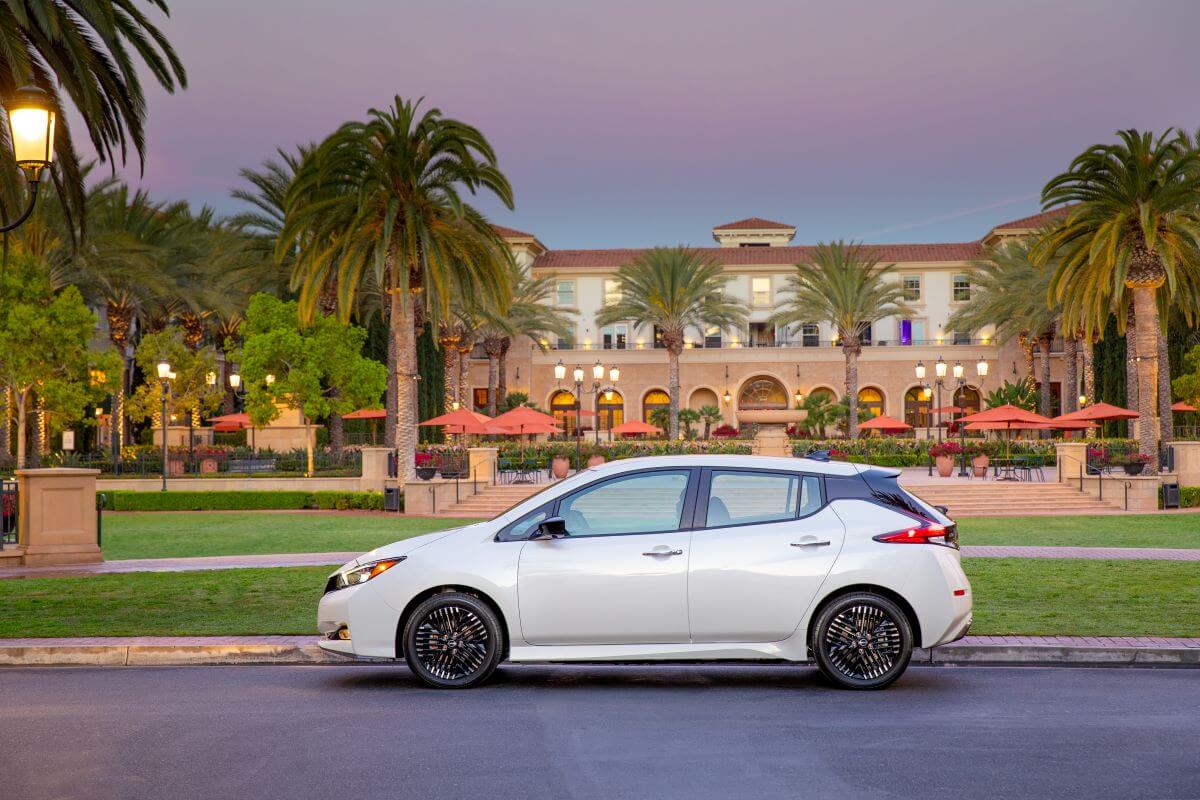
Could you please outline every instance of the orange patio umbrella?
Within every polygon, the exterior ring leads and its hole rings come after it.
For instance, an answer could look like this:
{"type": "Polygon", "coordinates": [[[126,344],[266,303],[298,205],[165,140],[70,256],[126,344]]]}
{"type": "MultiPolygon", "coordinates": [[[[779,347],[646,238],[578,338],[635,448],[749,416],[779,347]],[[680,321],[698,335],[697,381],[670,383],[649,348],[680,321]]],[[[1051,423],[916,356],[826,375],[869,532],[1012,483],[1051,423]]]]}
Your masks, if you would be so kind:
{"type": "Polygon", "coordinates": [[[528,407],[521,406],[502,413],[492,420],[492,424],[508,428],[514,433],[553,433],[561,430],[556,419],[552,416],[528,407]]]}
{"type": "Polygon", "coordinates": [[[1058,419],[1095,421],[1124,420],[1136,419],[1141,415],[1134,411],[1106,403],[1100,402],[1088,406],[1077,411],[1062,415],[1058,419]]]}
{"type": "Polygon", "coordinates": [[[421,422],[418,426],[443,426],[446,433],[483,435],[484,434],[505,434],[513,432],[505,426],[496,426],[491,418],[481,413],[461,408],[421,422]]]}
{"type": "Polygon", "coordinates": [[[342,419],[382,419],[386,418],[386,411],[383,409],[360,409],[355,411],[342,415],[342,419]]]}
{"type": "Polygon", "coordinates": [[[1171,406],[1171,410],[1174,412],[1196,412],[1197,408],[1183,401],[1178,401],[1171,406]]]}
{"type": "MultiPolygon", "coordinates": [[[[1047,425],[1053,425],[1052,421],[1048,418],[1011,404],[1004,405],[961,417],[957,422],[966,425],[966,430],[999,430],[1008,431],[1024,429],[1045,429],[1047,425]]],[[[1006,437],[1006,458],[1011,458],[1011,435],[1006,437]]]]}
{"type": "Polygon", "coordinates": [[[612,428],[611,433],[615,435],[646,434],[659,434],[662,432],[660,428],[651,424],[635,420],[623,423],[612,428]]]}
{"type": "Polygon", "coordinates": [[[209,418],[209,422],[213,423],[213,430],[217,432],[235,432],[244,428],[252,427],[252,424],[248,414],[242,412],[238,413],[228,414],[209,418]]]}
{"type": "Polygon", "coordinates": [[[900,432],[912,429],[912,426],[902,421],[887,415],[880,415],[858,424],[857,428],[860,430],[878,430],[882,432],[900,432]]]}

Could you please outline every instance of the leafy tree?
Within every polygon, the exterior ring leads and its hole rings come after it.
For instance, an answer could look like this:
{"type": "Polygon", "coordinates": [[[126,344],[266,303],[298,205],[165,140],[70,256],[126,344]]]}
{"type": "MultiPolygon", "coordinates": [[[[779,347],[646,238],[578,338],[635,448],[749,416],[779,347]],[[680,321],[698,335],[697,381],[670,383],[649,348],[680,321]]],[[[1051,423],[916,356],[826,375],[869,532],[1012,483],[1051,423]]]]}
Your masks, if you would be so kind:
{"type": "MultiPolygon", "coordinates": [[[[189,425],[194,416],[210,414],[219,407],[224,393],[223,387],[216,382],[208,383],[208,375],[217,376],[217,358],[212,348],[193,349],[186,343],[183,331],[173,326],[161,331],[144,335],[136,348],[135,362],[147,380],[135,392],[129,402],[129,416],[136,421],[151,419],[162,412],[162,388],[157,377],[157,364],[164,359],[169,363],[176,377],[169,382],[168,416],[177,415],[188,418],[189,425]]],[[[163,432],[170,427],[170,419],[161,421],[163,432]]]]}
{"type": "Polygon", "coordinates": [[[93,377],[104,373],[110,376],[117,372],[111,354],[93,352],[88,347],[97,321],[75,286],[68,286],[55,293],[45,268],[31,257],[12,257],[7,267],[0,272],[0,387],[10,392],[17,414],[16,462],[18,467],[25,467],[27,459],[27,420],[35,396],[40,399],[42,408],[67,419],[78,419],[95,391],[102,391],[107,380],[93,377]]]}
{"type": "Polygon", "coordinates": [[[1184,366],[1185,372],[1174,379],[1172,383],[1175,394],[1183,401],[1196,408],[1200,408],[1200,345],[1196,345],[1186,354],[1184,360],[1184,366]]]}
{"type": "Polygon", "coordinates": [[[668,384],[669,406],[668,425],[663,428],[671,439],[678,438],[680,402],[679,359],[685,344],[686,331],[691,327],[703,331],[712,326],[724,330],[745,326],[747,311],[746,305],[723,294],[725,280],[723,266],[700,251],[682,247],[646,250],[632,261],[618,267],[617,278],[621,287],[621,300],[601,310],[595,319],[598,327],[628,320],[639,326],[656,329],[668,354],[668,384]]]}
{"type": "Polygon", "coordinates": [[[819,243],[811,261],[795,264],[782,293],[791,296],[782,302],[769,320],[776,325],[790,325],[800,323],[827,322],[832,324],[842,345],[845,361],[845,376],[849,435],[853,439],[858,437],[858,383],[857,360],[861,350],[861,339],[874,322],[889,316],[900,316],[913,313],[903,300],[903,290],[900,282],[891,279],[896,265],[880,266],[880,260],[868,247],[839,240],[828,244],[819,243]]]}
{"type": "Polygon", "coordinates": [[[260,293],[252,296],[243,327],[244,345],[237,357],[247,389],[246,410],[255,426],[264,426],[280,416],[280,405],[298,409],[303,414],[306,427],[307,474],[311,476],[314,470],[311,419],[326,417],[332,413],[344,414],[356,408],[377,404],[385,388],[387,378],[385,366],[362,355],[367,332],[360,327],[342,324],[332,318],[318,315],[306,326],[300,325],[296,303],[260,293]]]}
{"type": "Polygon", "coordinates": [[[367,122],[347,122],[304,160],[287,195],[285,224],[275,254],[282,263],[300,242],[292,277],[304,320],[310,319],[323,288],[336,275],[339,313],[347,319],[361,285],[372,280],[389,298],[388,321],[396,362],[389,378],[397,398],[396,443],[405,480],[414,479],[417,412],[417,329],[447,316],[452,295],[457,292],[468,302],[478,295],[500,297],[509,289],[507,264],[512,256],[486,218],[463,198],[466,193],[489,192],[508,208],[513,206],[511,185],[497,166],[496,154],[483,134],[472,126],[443,116],[437,108],[421,113],[419,104],[396,97],[391,108],[370,110],[367,122]]]}
{"type": "MultiPolygon", "coordinates": [[[[1154,424],[1161,320],[1156,294],[1165,284],[1170,293],[1195,283],[1194,274],[1200,262],[1200,155],[1185,137],[1170,128],[1160,136],[1131,129],[1118,132],[1118,143],[1092,146],[1073,160],[1067,171],[1051,179],[1042,190],[1044,208],[1074,203],[1063,224],[1041,240],[1039,256],[1060,258],[1051,286],[1051,296],[1078,310],[1087,336],[1103,325],[1112,309],[1123,309],[1116,296],[1124,289],[1132,294],[1138,391],[1139,451],[1151,457],[1158,453],[1154,424]]],[[[1152,458],[1146,470],[1157,471],[1157,458],[1152,458]]]]}
{"type": "Polygon", "coordinates": [[[703,438],[707,440],[710,438],[712,427],[718,425],[722,422],[723,418],[722,412],[718,406],[710,405],[704,405],[699,410],[700,417],[704,424],[703,438]]]}

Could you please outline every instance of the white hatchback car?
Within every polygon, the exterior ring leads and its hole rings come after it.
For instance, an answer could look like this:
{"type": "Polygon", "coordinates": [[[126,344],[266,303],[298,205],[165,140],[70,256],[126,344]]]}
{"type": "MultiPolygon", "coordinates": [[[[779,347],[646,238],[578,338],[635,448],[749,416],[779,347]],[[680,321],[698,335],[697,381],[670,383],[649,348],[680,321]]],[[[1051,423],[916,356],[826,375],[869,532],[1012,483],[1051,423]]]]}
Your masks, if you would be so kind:
{"type": "Polygon", "coordinates": [[[636,458],[604,464],[552,485],[491,520],[408,539],[369,552],[331,574],[318,609],[322,648],[361,659],[406,659],[414,675],[435,688],[462,688],[485,681],[501,661],[528,662],[682,660],[813,660],[828,679],[841,687],[867,689],[886,687],[906,669],[913,647],[939,645],[964,636],[971,622],[973,595],[961,567],[954,522],[898,485],[896,471],[810,459],[701,455],[636,458]]]}

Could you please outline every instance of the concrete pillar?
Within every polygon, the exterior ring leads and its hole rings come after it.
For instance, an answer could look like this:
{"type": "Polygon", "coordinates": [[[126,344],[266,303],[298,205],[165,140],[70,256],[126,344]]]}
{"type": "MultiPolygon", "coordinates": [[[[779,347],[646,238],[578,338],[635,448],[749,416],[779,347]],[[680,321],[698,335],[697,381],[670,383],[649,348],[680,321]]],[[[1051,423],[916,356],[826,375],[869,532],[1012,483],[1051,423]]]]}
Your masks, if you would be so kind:
{"type": "Polygon", "coordinates": [[[382,492],[388,484],[388,456],[393,452],[390,448],[382,447],[365,447],[361,448],[362,470],[360,488],[364,491],[382,492]]]}
{"type": "Polygon", "coordinates": [[[1174,449],[1174,467],[1181,486],[1200,486],[1200,441],[1176,441],[1168,445],[1174,449]]]}
{"type": "Polygon", "coordinates": [[[468,449],[469,455],[469,467],[468,478],[472,477],[482,483],[490,483],[495,473],[498,457],[498,447],[472,447],[468,449]]]}
{"type": "Polygon", "coordinates": [[[1085,440],[1077,442],[1060,442],[1055,444],[1058,480],[1061,483],[1072,483],[1078,487],[1081,468],[1086,477],[1087,450],[1089,445],[1085,440]]]}
{"type": "Polygon", "coordinates": [[[97,541],[96,482],[99,469],[49,468],[45,469],[20,469],[16,471],[19,487],[19,545],[24,547],[23,564],[29,566],[87,563],[103,561],[97,541]]]}

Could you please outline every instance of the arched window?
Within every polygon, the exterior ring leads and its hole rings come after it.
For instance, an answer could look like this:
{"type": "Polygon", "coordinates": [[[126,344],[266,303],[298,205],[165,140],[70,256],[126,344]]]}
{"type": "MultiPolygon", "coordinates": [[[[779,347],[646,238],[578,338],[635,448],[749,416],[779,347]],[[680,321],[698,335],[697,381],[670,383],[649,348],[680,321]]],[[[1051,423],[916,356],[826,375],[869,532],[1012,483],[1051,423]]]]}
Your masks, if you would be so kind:
{"type": "Polygon", "coordinates": [[[565,434],[569,437],[575,436],[575,427],[577,423],[577,416],[574,412],[579,408],[573,393],[563,390],[559,390],[550,398],[551,413],[563,428],[565,434]]]}
{"type": "Polygon", "coordinates": [[[929,412],[932,406],[931,402],[925,396],[923,387],[912,387],[906,393],[904,399],[904,421],[915,428],[927,427],[931,424],[929,412]]]}
{"type": "Polygon", "coordinates": [[[670,401],[669,395],[664,391],[656,389],[651,391],[646,394],[643,400],[643,421],[652,424],[651,415],[655,410],[661,408],[668,409],[670,401]]]}
{"type": "Polygon", "coordinates": [[[883,395],[879,390],[873,387],[865,387],[858,392],[858,399],[859,415],[860,420],[867,419],[879,416],[883,413],[883,395]]]}
{"type": "Polygon", "coordinates": [[[809,394],[810,397],[823,397],[829,403],[835,403],[837,400],[835,393],[830,389],[826,387],[820,387],[812,390],[809,394]]]}
{"type": "Polygon", "coordinates": [[[613,426],[621,425],[624,421],[624,402],[622,394],[615,390],[600,393],[599,402],[599,418],[597,422],[599,431],[609,431],[613,426]]]}
{"type": "Polygon", "coordinates": [[[738,408],[745,410],[776,409],[785,410],[789,408],[788,395],[784,387],[774,378],[767,376],[758,376],[746,382],[739,393],[738,408]]]}
{"type": "Polygon", "coordinates": [[[955,392],[953,403],[956,407],[964,409],[964,413],[969,414],[978,413],[981,409],[981,396],[979,390],[971,386],[963,386],[955,392]]]}
{"type": "Polygon", "coordinates": [[[705,406],[715,406],[719,408],[719,400],[716,394],[713,390],[705,388],[699,388],[694,391],[689,398],[688,407],[697,410],[705,406]]]}

